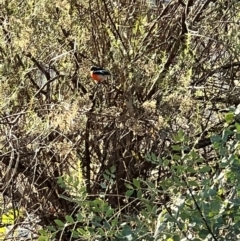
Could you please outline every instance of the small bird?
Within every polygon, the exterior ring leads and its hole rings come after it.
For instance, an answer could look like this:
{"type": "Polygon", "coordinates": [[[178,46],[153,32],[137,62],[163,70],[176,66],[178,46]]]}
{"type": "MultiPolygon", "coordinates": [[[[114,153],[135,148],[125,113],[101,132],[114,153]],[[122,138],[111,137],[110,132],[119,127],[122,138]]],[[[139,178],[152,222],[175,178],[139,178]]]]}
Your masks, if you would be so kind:
{"type": "Polygon", "coordinates": [[[109,77],[111,75],[110,72],[100,67],[92,66],[90,70],[90,74],[92,79],[97,83],[99,83],[103,81],[109,77]]]}

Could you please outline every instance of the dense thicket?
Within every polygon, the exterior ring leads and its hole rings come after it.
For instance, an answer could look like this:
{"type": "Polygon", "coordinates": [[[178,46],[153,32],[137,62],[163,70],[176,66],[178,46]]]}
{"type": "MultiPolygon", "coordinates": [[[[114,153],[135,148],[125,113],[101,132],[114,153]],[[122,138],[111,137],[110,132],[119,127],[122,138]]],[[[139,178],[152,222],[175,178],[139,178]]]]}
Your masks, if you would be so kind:
{"type": "MultiPolygon", "coordinates": [[[[58,0],[20,1],[12,0],[0,2],[0,141],[1,188],[4,198],[9,197],[12,203],[17,203],[30,212],[36,212],[41,219],[41,225],[49,225],[56,217],[60,219],[77,211],[72,191],[68,191],[56,181],[58,177],[66,175],[79,176],[79,163],[82,169],[82,176],[86,184],[86,190],[91,201],[104,191],[105,201],[113,208],[119,208],[124,213],[138,212],[125,196],[128,187],[124,184],[136,179],[158,183],[155,190],[162,190],[159,183],[174,179],[173,171],[169,171],[176,161],[195,150],[201,158],[201,165],[209,168],[204,174],[210,181],[218,171],[219,154],[214,149],[211,139],[212,135],[221,134],[224,128],[224,114],[231,106],[235,107],[240,103],[239,94],[240,41],[239,16],[240,7],[238,1],[224,0],[190,0],[150,3],[145,1],[101,0],[78,1],[58,0]],[[89,79],[89,70],[91,65],[103,66],[115,75],[107,82],[97,85],[89,79]],[[164,167],[153,161],[146,161],[146,155],[153,154],[166,161],[164,167]],[[103,187],[110,169],[114,173],[112,181],[103,187]],[[63,194],[69,198],[59,198],[63,194]],[[175,138],[182,133],[184,137],[175,138]]],[[[173,202],[175,196],[159,192],[157,197],[162,206],[173,202]]],[[[201,176],[194,172],[190,176],[195,180],[200,180],[201,176]]],[[[137,197],[137,192],[133,192],[131,197],[137,197]]],[[[199,168],[199,163],[192,167],[199,168]]]]}

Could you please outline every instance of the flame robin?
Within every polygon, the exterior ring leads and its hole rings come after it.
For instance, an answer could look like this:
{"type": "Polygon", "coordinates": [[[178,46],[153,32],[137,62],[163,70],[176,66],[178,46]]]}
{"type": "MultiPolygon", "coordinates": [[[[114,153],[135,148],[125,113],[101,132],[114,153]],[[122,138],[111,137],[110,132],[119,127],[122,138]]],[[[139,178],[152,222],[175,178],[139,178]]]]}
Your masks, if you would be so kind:
{"type": "Polygon", "coordinates": [[[94,66],[92,66],[90,70],[90,74],[92,79],[97,83],[99,83],[103,81],[109,77],[111,75],[110,72],[102,68],[94,66]]]}

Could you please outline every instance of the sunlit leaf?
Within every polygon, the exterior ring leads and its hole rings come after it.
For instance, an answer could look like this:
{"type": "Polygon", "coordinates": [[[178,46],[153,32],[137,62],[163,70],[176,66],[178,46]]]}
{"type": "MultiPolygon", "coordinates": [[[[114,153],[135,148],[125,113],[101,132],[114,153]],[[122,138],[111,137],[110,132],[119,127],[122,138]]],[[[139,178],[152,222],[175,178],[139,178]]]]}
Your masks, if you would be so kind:
{"type": "Polygon", "coordinates": [[[233,121],[234,117],[234,113],[232,112],[230,112],[225,115],[225,120],[227,123],[231,123],[233,121]]]}
{"type": "Polygon", "coordinates": [[[206,173],[204,172],[208,172],[212,169],[208,166],[204,166],[200,168],[199,171],[199,172],[206,173]]]}
{"type": "Polygon", "coordinates": [[[123,184],[129,189],[135,189],[132,187],[133,186],[128,183],[123,184]]]}
{"type": "Polygon", "coordinates": [[[141,189],[137,191],[137,198],[140,199],[142,198],[142,190],[141,189]]]}
{"type": "Polygon", "coordinates": [[[131,197],[134,191],[135,190],[128,190],[125,195],[128,197],[131,197]]]}
{"type": "Polygon", "coordinates": [[[133,179],[133,183],[135,187],[139,189],[140,187],[140,181],[137,179],[133,179]]]}
{"type": "Polygon", "coordinates": [[[71,217],[73,216],[67,215],[66,214],[65,218],[68,223],[73,224],[75,222],[73,218],[71,217]]]}
{"type": "Polygon", "coordinates": [[[65,224],[60,220],[59,219],[55,219],[54,222],[60,227],[64,227],[65,224]]]}

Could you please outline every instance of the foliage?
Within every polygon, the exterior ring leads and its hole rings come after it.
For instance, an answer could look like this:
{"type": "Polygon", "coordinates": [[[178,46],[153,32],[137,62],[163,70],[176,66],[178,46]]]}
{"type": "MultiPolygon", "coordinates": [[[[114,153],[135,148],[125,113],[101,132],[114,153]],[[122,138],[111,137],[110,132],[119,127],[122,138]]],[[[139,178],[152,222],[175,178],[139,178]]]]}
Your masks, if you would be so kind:
{"type": "Polygon", "coordinates": [[[9,239],[14,240],[20,240],[21,238],[28,239],[32,238],[37,237],[36,230],[36,225],[38,221],[37,217],[33,215],[28,215],[27,213],[20,209],[21,210],[15,209],[9,209],[4,211],[1,215],[0,241],[1,240],[5,240],[9,239]],[[18,227],[18,224],[22,224],[20,225],[18,227]]]}
{"type": "MultiPolygon", "coordinates": [[[[156,168],[165,170],[172,178],[162,178],[159,182],[147,181],[140,179],[133,179],[132,184],[126,183],[127,190],[125,197],[129,204],[124,207],[125,211],[130,206],[136,206],[134,210],[123,213],[121,209],[114,209],[106,202],[107,198],[103,193],[100,198],[96,198],[92,201],[86,199],[85,190],[80,191],[78,196],[74,199],[78,207],[78,213],[72,216],[66,215],[64,222],[58,219],[54,220],[56,226],[49,226],[48,228],[53,238],[58,232],[63,233],[64,229],[70,228],[71,239],[92,240],[187,240],[238,240],[240,236],[239,226],[240,228],[240,212],[239,205],[240,181],[238,173],[240,167],[239,154],[239,148],[240,124],[234,121],[235,117],[234,112],[229,112],[226,116],[226,121],[231,114],[231,123],[227,125],[221,134],[211,136],[211,142],[217,157],[216,160],[205,162],[202,157],[202,153],[194,147],[190,148],[186,145],[187,138],[182,130],[175,136],[175,140],[180,141],[178,145],[174,145],[172,149],[180,151],[179,155],[172,156],[170,159],[156,157],[153,153],[147,155],[146,160],[156,164],[156,168]],[[187,146],[188,151],[185,152],[187,146]]],[[[104,185],[102,185],[103,189],[107,189],[107,182],[110,186],[115,179],[114,173],[115,171],[113,167],[111,171],[106,171],[104,185]]],[[[42,235],[38,240],[49,240],[46,236],[49,232],[41,231],[42,235]]]]}

